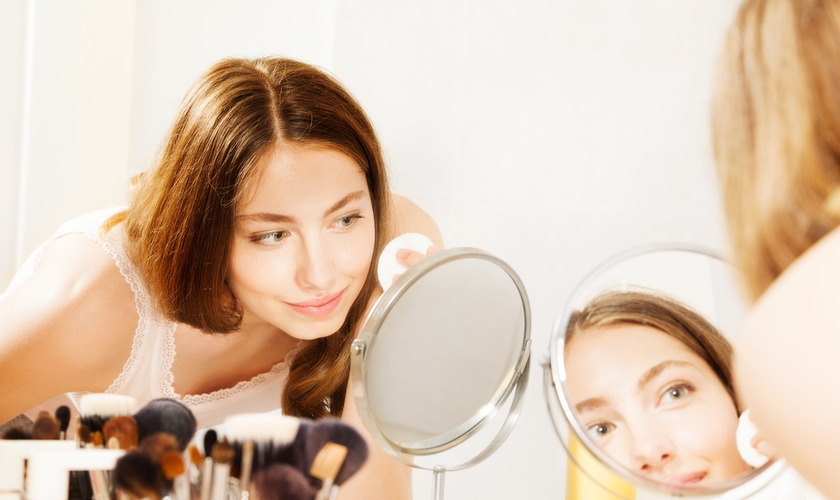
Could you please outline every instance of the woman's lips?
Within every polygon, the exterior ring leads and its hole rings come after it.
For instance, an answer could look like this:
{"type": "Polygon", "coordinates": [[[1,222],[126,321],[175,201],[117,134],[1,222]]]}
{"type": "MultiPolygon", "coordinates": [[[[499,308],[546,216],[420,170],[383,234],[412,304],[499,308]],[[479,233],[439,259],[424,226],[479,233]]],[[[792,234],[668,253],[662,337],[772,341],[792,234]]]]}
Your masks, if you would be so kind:
{"type": "Polygon", "coordinates": [[[337,308],[340,303],[344,290],[316,299],[298,303],[285,303],[293,310],[304,315],[314,318],[319,318],[327,316],[333,312],[337,308]]]}
{"type": "Polygon", "coordinates": [[[704,470],[700,472],[695,472],[674,476],[667,478],[662,482],[669,484],[679,486],[691,486],[696,484],[700,482],[705,478],[707,474],[704,470]]]}

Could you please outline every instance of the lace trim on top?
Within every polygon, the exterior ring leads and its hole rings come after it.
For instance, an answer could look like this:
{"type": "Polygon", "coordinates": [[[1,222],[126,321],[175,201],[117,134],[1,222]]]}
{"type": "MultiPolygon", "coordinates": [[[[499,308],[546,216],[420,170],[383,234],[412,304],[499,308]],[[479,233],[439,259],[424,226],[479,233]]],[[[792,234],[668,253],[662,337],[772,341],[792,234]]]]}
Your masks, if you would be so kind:
{"type": "Polygon", "coordinates": [[[87,230],[83,232],[93,240],[101,243],[104,249],[115,261],[121,274],[130,286],[135,298],[135,304],[138,314],[138,323],[132,344],[130,356],[124,365],[122,372],[106,390],[107,393],[118,393],[125,385],[131,375],[136,370],[138,354],[145,339],[148,326],[148,319],[152,311],[150,297],[135,271],[126,254],[122,245],[114,241],[107,235],[100,239],[99,234],[99,226],[95,232],[87,230]]]}
{"type": "Polygon", "coordinates": [[[162,396],[180,400],[189,407],[211,403],[229,398],[236,395],[248,392],[275,378],[284,371],[294,355],[302,348],[302,341],[298,343],[286,356],[285,360],[273,365],[270,371],[259,374],[246,381],[241,381],[232,387],[197,395],[190,394],[181,396],[174,389],[174,375],[171,369],[174,362],[176,351],[174,336],[178,324],[174,323],[167,329],[163,345],[162,358],[163,356],[162,375],[159,386],[162,396]]]}

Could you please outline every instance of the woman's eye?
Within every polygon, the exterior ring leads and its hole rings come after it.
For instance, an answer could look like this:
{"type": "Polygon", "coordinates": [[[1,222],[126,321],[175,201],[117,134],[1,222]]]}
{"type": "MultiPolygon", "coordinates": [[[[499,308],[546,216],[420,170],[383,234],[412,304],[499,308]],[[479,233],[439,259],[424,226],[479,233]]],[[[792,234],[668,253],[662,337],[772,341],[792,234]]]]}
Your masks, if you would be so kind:
{"type": "Polygon", "coordinates": [[[588,430],[591,436],[596,440],[602,438],[614,430],[615,428],[612,424],[606,423],[599,423],[589,426],[588,430]]]}
{"type": "Polygon", "coordinates": [[[670,403],[675,402],[684,398],[690,393],[691,386],[684,384],[680,384],[668,388],[665,392],[660,399],[660,403],[670,403]]]}
{"type": "Polygon", "coordinates": [[[335,225],[340,228],[348,228],[354,225],[356,221],[363,217],[359,215],[351,215],[349,216],[343,217],[337,220],[335,225]]]}
{"type": "Polygon", "coordinates": [[[254,241],[261,243],[268,244],[275,244],[279,242],[287,237],[287,231],[278,231],[258,236],[254,238],[254,241]]]}

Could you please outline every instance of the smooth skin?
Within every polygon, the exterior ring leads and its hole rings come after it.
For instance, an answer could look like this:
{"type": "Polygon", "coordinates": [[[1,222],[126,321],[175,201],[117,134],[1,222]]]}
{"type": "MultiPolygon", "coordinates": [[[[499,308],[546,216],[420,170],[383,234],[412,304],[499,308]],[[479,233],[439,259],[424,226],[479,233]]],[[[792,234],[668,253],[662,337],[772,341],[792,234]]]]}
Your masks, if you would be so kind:
{"type": "Polygon", "coordinates": [[[586,330],[575,336],[567,346],[565,352],[567,383],[572,402],[579,413],[579,420],[595,443],[608,455],[632,472],[655,481],[679,487],[700,487],[729,480],[753,470],[738,453],[735,436],[739,418],[733,400],[720,380],[707,363],[682,342],[652,327],[635,324],[618,324],[586,330]]]}
{"type": "MultiPolygon", "coordinates": [[[[283,360],[299,340],[327,336],[339,328],[363,284],[373,252],[373,214],[363,173],[349,157],[333,150],[308,147],[279,147],[266,157],[264,174],[239,209],[228,281],[246,311],[241,331],[226,335],[208,335],[182,324],[175,333],[177,355],[173,364],[174,388],[178,394],[200,394],[231,387],[266,371],[283,360]]],[[[133,293],[110,256],[83,235],[73,234],[57,239],[47,251],[34,275],[0,302],[0,395],[0,422],[4,422],[60,393],[75,391],[103,392],[116,379],[128,359],[138,320],[133,293]]],[[[340,499],[411,499],[411,471],[380,450],[361,424],[349,384],[343,418],[366,437],[371,451],[369,461],[341,490],[340,499]]],[[[395,195],[393,233],[418,232],[427,235],[436,246],[443,247],[440,232],[429,216],[413,203],[395,195]]],[[[425,255],[410,251],[400,261],[411,266],[425,255]]]]}
{"type": "Polygon", "coordinates": [[[796,260],[768,289],[757,302],[751,311],[736,349],[735,374],[741,396],[751,411],[750,416],[766,440],[804,477],[829,498],[840,498],[840,476],[836,471],[840,460],[840,434],[834,431],[840,416],[840,394],[837,389],[840,378],[840,267],[840,229],[835,229],[796,260]]]}

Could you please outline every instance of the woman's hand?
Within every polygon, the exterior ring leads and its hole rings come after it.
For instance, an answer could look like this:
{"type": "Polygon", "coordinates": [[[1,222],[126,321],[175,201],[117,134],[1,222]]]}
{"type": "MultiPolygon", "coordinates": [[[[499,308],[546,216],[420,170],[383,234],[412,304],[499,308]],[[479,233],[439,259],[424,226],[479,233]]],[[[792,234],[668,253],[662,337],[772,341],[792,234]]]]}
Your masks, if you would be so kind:
{"type": "MultiPolygon", "coordinates": [[[[396,252],[397,261],[401,264],[407,267],[411,267],[412,266],[424,258],[442,250],[442,248],[435,245],[431,245],[426,250],[425,254],[418,251],[405,248],[401,248],[396,252]]],[[[393,274],[393,282],[401,275],[399,274],[393,274]]]]}
{"type": "Polygon", "coordinates": [[[759,431],[752,437],[750,441],[750,445],[758,452],[770,459],[776,458],[778,453],[775,447],[769,442],[765,439],[759,431]]]}

